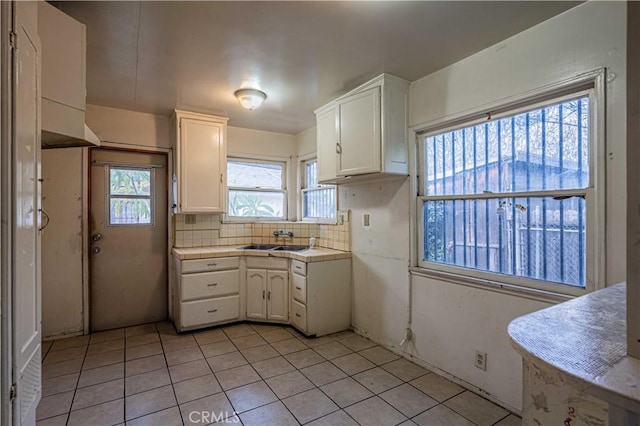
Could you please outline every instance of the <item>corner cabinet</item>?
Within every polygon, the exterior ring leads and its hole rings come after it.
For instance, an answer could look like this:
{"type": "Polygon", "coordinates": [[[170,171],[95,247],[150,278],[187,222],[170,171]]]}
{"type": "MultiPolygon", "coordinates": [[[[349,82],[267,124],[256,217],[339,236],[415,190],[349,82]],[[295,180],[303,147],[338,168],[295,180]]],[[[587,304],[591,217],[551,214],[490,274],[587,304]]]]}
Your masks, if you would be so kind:
{"type": "Polygon", "coordinates": [[[176,181],[176,213],[220,213],[226,211],[226,138],[227,118],[206,115],[176,110],[175,119],[176,181]]]}
{"type": "Polygon", "coordinates": [[[246,261],[247,267],[247,315],[247,319],[285,322],[289,321],[289,295],[288,288],[289,284],[288,265],[288,260],[283,258],[248,257],[246,261]]]}
{"type": "Polygon", "coordinates": [[[345,183],[354,177],[361,177],[355,180],[378,179],[387,176],[406,176],[408,172],[408,151],[407,147],[409,82],[387,74],[383,74],[348,93],[316,111],[317,131],[318,181],[322,183],[345,183]]]}

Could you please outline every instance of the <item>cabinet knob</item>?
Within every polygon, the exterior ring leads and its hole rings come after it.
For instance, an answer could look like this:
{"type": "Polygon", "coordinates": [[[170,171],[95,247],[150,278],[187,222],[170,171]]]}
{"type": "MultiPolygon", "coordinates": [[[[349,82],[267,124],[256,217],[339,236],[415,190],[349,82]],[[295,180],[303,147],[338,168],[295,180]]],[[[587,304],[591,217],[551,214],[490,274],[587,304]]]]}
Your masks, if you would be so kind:
{"type": "Polygon", "coordinates": [[[297,316],[295,317],[300,317],[302,316],[298,313],[294,314],[297,316]]]}

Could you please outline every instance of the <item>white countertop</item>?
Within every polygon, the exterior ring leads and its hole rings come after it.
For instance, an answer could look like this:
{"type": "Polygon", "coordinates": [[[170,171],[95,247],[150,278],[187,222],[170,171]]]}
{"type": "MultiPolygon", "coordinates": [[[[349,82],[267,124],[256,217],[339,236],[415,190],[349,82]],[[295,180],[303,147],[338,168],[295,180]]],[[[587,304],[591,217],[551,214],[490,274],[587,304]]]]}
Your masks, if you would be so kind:
{"type": "Polygon", "coordinates": [[[626,356],[626,283],[621,283],[521,317],[512,321],[508,328],[513,347],[524,357],[561,373],[569,383],[600,399],[634,412],[640,412],[640,359],[626,356]]]}
{"type": "Polygon", "coordinates": [[[247,250],[239,249],[240,246],[210,246],[206,247],[182,248],[173,248],[173,253],[181,260],[222,257],[235,256],[275,257],[296,259],[307,263],[314,262],[351,258],[351,253],[337,250],[319,247],[298,252],[258,250],[247,250]]]}

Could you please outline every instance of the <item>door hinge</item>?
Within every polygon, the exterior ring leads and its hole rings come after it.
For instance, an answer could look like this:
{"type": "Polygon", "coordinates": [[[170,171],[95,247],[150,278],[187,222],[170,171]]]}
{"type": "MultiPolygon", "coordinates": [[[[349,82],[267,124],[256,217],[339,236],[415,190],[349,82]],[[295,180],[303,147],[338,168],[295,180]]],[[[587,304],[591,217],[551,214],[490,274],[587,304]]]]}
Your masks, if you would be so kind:
{"type": "Polygon", "coordinates": [[[11,31],[9,33],[9,44],[12,49],[16,49],[17,35],[15,32],[11,31]]]}
{"type": "Polygon", "coordinates": [[[12,404],[16,399],[17,395],[17,391],[16,386],[17,385],[13,384],[10,389],[9,399],[12,404]]]}

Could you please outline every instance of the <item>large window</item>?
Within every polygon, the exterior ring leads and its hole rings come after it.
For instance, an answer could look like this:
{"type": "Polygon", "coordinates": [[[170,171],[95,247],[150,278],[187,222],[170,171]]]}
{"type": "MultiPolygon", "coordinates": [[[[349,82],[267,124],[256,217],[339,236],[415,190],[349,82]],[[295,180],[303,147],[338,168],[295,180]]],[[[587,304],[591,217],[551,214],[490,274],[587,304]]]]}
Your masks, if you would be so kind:
{"type": "Polygon", "coordinates": [[[423,134],[419,146],[421,183],[419,200],[421,235],[421,266],[462,274],[546,289],[584,289],[587,281],[588,249],[591,238],[588,219],[595,208],[594,186],[592,120],[590,91],[583,92],[452,128],[423,134]],[[492,279],[491,274],[503,274],[492,279]]]}
{"type": "Polygon", "coordinates": [[[303,220],[325,221],[331,221],[336,219],[336,189],[334,185],[324,185],[318,183],[317,168],[317,159],[304,161],[301,163],[302,183],[301,195],[303,220]]]}
{"type": "Polygon", "coordinates": [[[228,204],[228,218],[250,218],[268,220],[282,220],[286,218],[286,168],[284,162],[277,162],[235,158],[229,158],[227,164],[228,204]]]}

